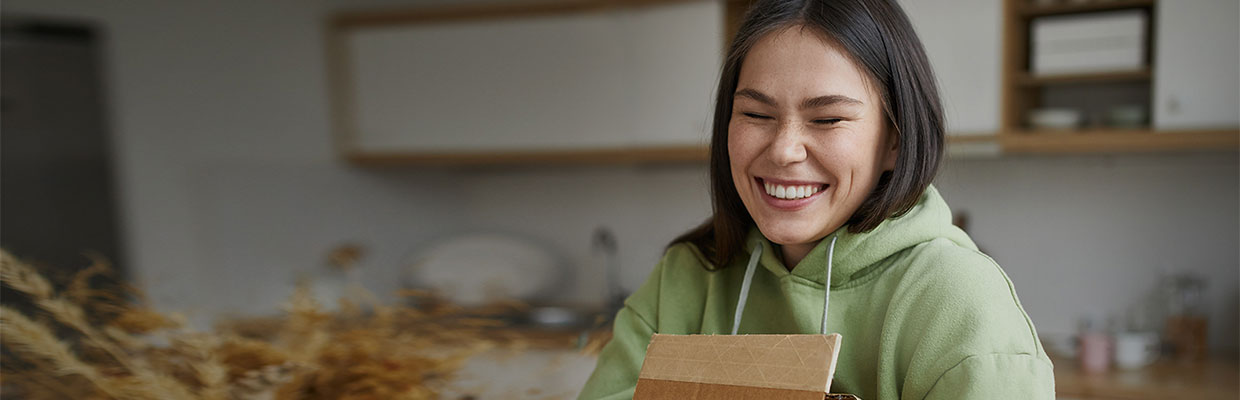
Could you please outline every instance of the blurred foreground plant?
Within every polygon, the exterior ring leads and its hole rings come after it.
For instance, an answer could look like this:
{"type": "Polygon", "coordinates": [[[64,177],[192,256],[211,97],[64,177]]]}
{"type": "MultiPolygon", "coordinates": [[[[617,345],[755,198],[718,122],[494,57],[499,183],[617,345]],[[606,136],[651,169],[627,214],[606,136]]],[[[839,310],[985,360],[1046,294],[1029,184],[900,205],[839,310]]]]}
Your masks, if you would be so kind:
{"type": "Polygon", "coordinates": [[[0,280],[9,291],[0,308],[0,383],[6,396],[34,399],[351,399],[436,399],[468,357],[498,346],[519,349],[526,344],[518,336],[503,336],[499,317],[523,306],[512,302],[466,313],[423,292],[407,291],[404,295],[419,297],[424,307],[384,306],[371,296],[366,307],[343,300],[339,312],[329,314],[314,300],[306,285],[300,285],[285,305],[283,317],[221,325],[213,332],[197,332],[184,328],[180,317],[156,312],[131,288],[121,292],[100,289],[97,282],[111,279],[112,287],[121,287],[110,275],[111,268],[101,258],[59,286],[8,253],[0,250],[0,280]]]}

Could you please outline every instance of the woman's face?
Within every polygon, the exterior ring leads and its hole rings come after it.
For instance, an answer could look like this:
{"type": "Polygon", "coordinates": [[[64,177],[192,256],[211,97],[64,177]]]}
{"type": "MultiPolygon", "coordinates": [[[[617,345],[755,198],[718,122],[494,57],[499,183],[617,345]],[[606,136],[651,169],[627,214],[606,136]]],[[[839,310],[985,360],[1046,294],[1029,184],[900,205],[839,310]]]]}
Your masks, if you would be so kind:
{"type": "Polygon", "coordinates": [[[733,182],[744,204],[762,232],[769,240],[784,246],[785,260],[790,268],[823,238],[843,225],[873,190],[882,171],[893,170],[897,155],[895,138],[889,134],[880,99],[865,74],[837,45],[812,29],[796,26],[771,33],[758,41],[743,61],[729,125],[728,144],[733,182]]]}

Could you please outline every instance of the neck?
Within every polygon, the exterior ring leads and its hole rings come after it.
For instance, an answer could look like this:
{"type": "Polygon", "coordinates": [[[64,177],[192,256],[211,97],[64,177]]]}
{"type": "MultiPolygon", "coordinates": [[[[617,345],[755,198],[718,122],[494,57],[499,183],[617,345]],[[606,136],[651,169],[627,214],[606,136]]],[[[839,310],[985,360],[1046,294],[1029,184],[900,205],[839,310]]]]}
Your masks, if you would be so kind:
{"type": "Polygon", "coordinates": [[[816,241],[808,243],[787,245],[781,245],[780,248],[785,266],[789,271],[793,270],[806,255],[817,245],[819,241],[816,241]]]}

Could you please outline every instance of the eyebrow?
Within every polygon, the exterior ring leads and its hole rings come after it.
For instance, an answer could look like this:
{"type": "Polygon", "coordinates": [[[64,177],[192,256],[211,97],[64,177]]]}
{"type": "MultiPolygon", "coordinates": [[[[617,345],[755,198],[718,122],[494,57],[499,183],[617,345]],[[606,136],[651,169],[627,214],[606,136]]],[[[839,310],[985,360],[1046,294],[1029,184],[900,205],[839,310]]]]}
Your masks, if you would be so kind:
{"type": "MultiPolygon", "coordinates": [[[[802,102],[800,108],[803,109],[817,108],[836,104],[863,105],[862,101],[849,97],[841,95],[826,95],[807,99],[802,102]]],[[[769,96],[756,90],[745,88],[737,91],[733,97],[746,97],[770,106],[776,106],[775,100],[769,96]]]]}

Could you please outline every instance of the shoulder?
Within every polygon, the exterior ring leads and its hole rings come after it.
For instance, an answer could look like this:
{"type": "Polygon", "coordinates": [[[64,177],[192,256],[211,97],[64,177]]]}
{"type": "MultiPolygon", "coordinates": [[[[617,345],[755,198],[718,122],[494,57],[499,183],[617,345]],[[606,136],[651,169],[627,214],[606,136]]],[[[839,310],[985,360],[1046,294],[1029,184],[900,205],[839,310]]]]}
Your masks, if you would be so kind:
{"type": "Polygon", "coordinates": [[[694,244],[687,242],[678,242],[668,247],[664,253],[660,262],[660,266],[674,270],[687,269],[691,270],[709,271],[715,269],[713,265],[700,249],[694,244]]]}
{"type": "Polygon", "coordinates": [[[953,304],[964,305],[973,300],[985,300],[985,304],[1006,308],[1010,311],[1021,311],[1013,284],[995,260],[976,249],[965,247],[946,239],[935,239],[911,248],[896,261],[904,264],[899,294],[918,297],[922,301],[941,298],[953,304]]]}
{"type": "MultiPolygon", "coordinates": [[[[958,245],[946,239],[936,239],[917,246],[909,251],[906,269],[892,297],[891,310],[902,317],[899,335],[906,346],[914,346],[923,354],[936,354],[936,360],[924,360],[943,366],[953,365],[970,356],[981,354],[1028,354],[1041,358],[1045,357],[1032,322],[1021,305],[1014,286],[1006,274],[992,258],[974,249],[958,245]]],[[[913,351],[912,347],[901,350],[913,351]]]]}
{"type": "Polygon", "coordinates": [[[714,267],[698,249],[695,245],[687,243],[676,243],[667,249],[649,279],[652,281],[657,280],[662,292],[670,292],[669,295],[689,295],[704,289],[707,279],[716,272],[714,267]]]}
{"type": "Polygon", "coordinates": [[[707,276],[712,273],[710,265],[694,245],[687,243],[676,243],[668,248],[652,271],[644,284],[640,287],[626,300],[625,304],[643,317],[655,322],[663,316],[659,313],[662,303],[679,304],[698,302],[705,292],[707,283],[707,276]]]}
{"type": "Polygon", "coordinates": [[[894,297],[903,305],[911,309],[943,315],[950,313],[967,319],[952,322],[1003,326],[1018,332],[1030,340],[1034,337],[1033,328],[1020,304],[1014,285],[999,265],[990,257],[973,248],[965,247],[945,239],[935,239],[911,248],[904,256],[904,272],[894,297]]]}
{"type": "MultiPolygon", "coordinates": [[[[975,372],[979,369],[957,368],[981,360],[1031,360],[1039,369],[1050,364],[1039,342],[1033,324],[1019,302],[1014,285],[996,262],[990,257],[976,250],[945,239],[937,239],[917,245],[903,255],[903,273],[892,295],[889,315],[895,316],[890,337],[896,345],[895,351],[906,356],[908,376],[916,390],[926,390],[949,370],[975,372]]],[[[1012,369],[1011,373],[1020,374],[1026,369],[1012,369]]]]}

